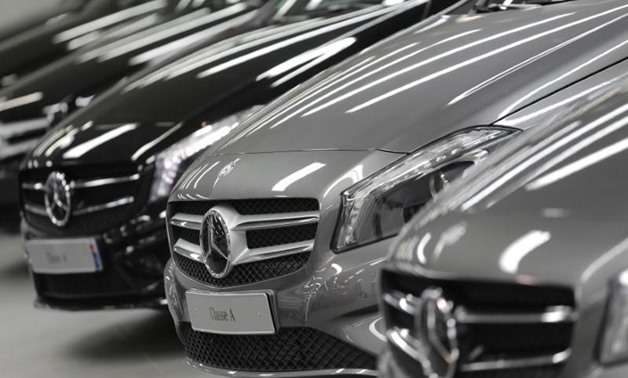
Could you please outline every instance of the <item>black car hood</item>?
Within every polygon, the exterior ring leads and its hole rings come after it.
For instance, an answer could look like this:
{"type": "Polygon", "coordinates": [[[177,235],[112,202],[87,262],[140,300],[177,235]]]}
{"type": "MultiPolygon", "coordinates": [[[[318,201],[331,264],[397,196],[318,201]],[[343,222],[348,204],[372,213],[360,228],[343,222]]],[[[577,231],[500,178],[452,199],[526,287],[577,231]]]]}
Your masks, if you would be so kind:
{"type": "Polygon", "coordinates": [[[158,68],[145,71],[122,83],[96,99],[88,108],[72,116],[47,134],[28,159],[27,167],[70,164],[94,164],[115,161],[133,161],[139,164],[151,160],[154,155],[202,126],[251,107],[267,103],[313,74],[381,39],[382,35],[399,29],[397,14],[403,14],[405,22],[412,24],[425,13],[425,1],[415,1],[395,7],[376,6],[328,18],[318,18],[285,25],[272,25],[228,39],[158,68]],[[67,152],[86,144],[90,149],[80,148],[81,155],[67,152]]]}
{"type": "Polygon", "coordinates": [[[28,25],[29,21],[25,21],[22,31],[9,37],[5,36],[0,42],[0,77],[8,75],[11,80],[3,80],[2,87],[8,82],[14,81],[16,76],[20,77],[61,57],[90,42],[106,38],[108,33],[115,28],[126,28],[130,34],[133,23],[145,23],[158,12],[171,12],[172,7],[171,0],[135,0],[127,3],[128,7],[123,6],[114,0],[91,0],[80,3],[65,2],[58,10],[59,14],[46,20],[41,20],[35,25],[28,25]]]}
{"type": "Polygon", "coordinates": [[[429,25],[416,26],[328,70],[281,98],[242,126],[241,132],[210,152],[216,154],[260,153],[274,151],[332,149],[354,150],[377,149],[395,152],[409,152],[462,128],[495,123],[505,116],[625,58],[628,54],[625,41],[628,36],[628,5],[622,0],[581,0],[568,3],[523,11],[514,11],[483,15],[443,16],[429,25]]]}
{"type": "Polygon", "coordinates": [[[208,44],[225,38],[230,29],[237,28],[255,18],[255,7],[247,3],[238,3],[213,12],[211,7],[203,7],[174,18],[169,15],[163,15],[157,24],[146,27],[127,36],[121,35],[115,30],[111,31],[116,38],[107,38],[97,44],[91,44],[23,77],[13,84],[0,91],[0,122],[8,122],[39,117],[56,110],[60,103],[70,111],[74,109],[76,98],[93,96],[114,84],[125,76],[139,70],[161,56],[195,46],[196,43],[208,44]],[[7,107],[2,104],[17,102],[20,106],[7,107]],[[24,98],[36,98],[36,101],[22,102],[24,98]]]}

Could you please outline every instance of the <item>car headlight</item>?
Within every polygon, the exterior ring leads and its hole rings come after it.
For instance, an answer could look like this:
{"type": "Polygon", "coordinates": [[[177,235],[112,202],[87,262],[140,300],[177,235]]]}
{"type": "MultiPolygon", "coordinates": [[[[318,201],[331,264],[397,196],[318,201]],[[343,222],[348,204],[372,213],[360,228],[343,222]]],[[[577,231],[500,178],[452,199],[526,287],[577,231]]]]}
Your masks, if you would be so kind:
{"type": "Polygon", "coordinates": [[[617,278],[612,281],[610,291],[610,298],[607,310],[605,328],[600,349],[600,359],[602,363],[609,364],[628,361],[628,270],[624,270],[617,278]]]}
{"type": "Polygon", "coordinates": [[[169,196],[171,190],[183,172],[201,152],[212,145],[225,136],[242,121],[263,107],[262,105],[258,105],[227,117],[200,129],[189,136],[158,154],[155,161],[155,172],[149,200],[152,202],[165,199],[169,196]]]}
{"type": "Polygon", "coordinates": [[[465,169],[484,158],[488,152],[487,148],[501,139],[514,133],[515,129],[492,127],[479,127],[456,133],[429,145],[390,165],[359,182],[343,192],[339,224],[336,232],[335,251],[341,251],[381,240],[396,235],[404,224],[435,194],[451,181],[461,175],[465,169]]]}

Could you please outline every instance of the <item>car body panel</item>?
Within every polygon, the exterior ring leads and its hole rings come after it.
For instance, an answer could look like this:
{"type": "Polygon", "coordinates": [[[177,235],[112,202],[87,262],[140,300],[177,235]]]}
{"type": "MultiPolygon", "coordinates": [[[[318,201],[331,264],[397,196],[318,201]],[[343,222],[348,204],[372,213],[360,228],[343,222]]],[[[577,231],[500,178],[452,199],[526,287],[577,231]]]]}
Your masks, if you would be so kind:
{"type": "Polygon", "coordinates": [[[53,61],[66,54],[78,42],[83,43],[87,37],[90,41],[97,37],[101,37],[103,32],[137,20],[159,11],[165,11],[169,5],[167,0],[136,1],[134,6],[126,8],[118,8],[115,1],[98,1],[85,1],[79,8],[52,18],[29,29],[0,40],[0,54],[3,58],[0,62],[0,77],[9,76],[0,88],[35,69],[53,61]]]}
{"type": "MultiPolygon", "coordinates": [[[[149,199],[157,155],[202,127],[254,105],[268,102],[306,78],[407,26],[418,22],[429,14],[457,1],[441,2],[438,7],[428,8],[426,0],[416,0],[390,7],[378,5],[359,10],[319,13],[313,18],[295,22],[265,14],[251,22],[257,30],[232,37],[187,56],[166,60],[131,77],[97,98],[87,108],[75,113],[51,130],[38,145],[24,163],[20,174],[23,187],[24,204],[32,202],[41,207],[40,197],[30,189],[32,181],[44,182],[51,171],[64,171],[70,180],[83,175],[102,177],[116,166],[129,167],[128,175],[137,172],[141,189],[134,192],[134,201],[124,218],[120,218],[112,229],[96,230],[97,224],[82,233],[103,234],[97,240],[108,260],[106,265],[115,270],[122,270],[126,255],[149,257],[151,248],[160,259],[168,248],[164,235],[165,199],[149,199]],[[280,75],[268,80],[259,79],[260,75],[281,66],[280,75]],[[219,68],[223,70],[210,75],[201,74],[219,68]],[[282,85],[272,86],[279,79],[285,79],[282,85]],[[351,40],[350,46],[336,42],[351,40]],[[286,61],[293,63],[288,67],[281,65],[286,61]],[[344,48],[329,49],[330,45],[344,48]]],[[[146,303],[133,297],[117,298],[112,292],[98,300],[85,295],[60,301],[50,278],[35,274],[35,285],[40,296],[39,302],[59,308],[96,308],[108,305],[119,307],[135,303],[146,303]]],[[[27,239],[72,237],[84,235],[71,225],[66,229],[46,226],[46,219],[23,207],[26,220],[23,230],[27,239]]],[[[368,152],[360,170],[378,169],[397,158],[397,154],[368,152]]],[[[140,287],[142,294],[163,295],[155,290],[140,287]]],[[[349,151],[341,155],[345,165],[353,161],[349,151]]],[[[372,307],[375,301],[372,293],[368,297],[372,307]]],[[[292,164],[302,160],[295,155],[292,164]]],[[[359,329],[348,323],[347,329],[359,329]]],[[[356,177],[362,177],[360,173],[352,173],[356,177]]]]}
{"type": "Polygon", "coordinates": [[[308,20],[286,25],[270,26],[231,38],[170,63],[141,72],[102,95],[89,108],[70,117],[46,136],[29,157],[26,166],[42,165],[47,161],[54,161],[55,165],[72,164],[79,159],[82,164],[128,161],[143,163],[168,146],[197,130],[204,124],[208,125],[226,116],[253,106],[267,103],[305,79],[338,61],[370,45],[397,30],[405,23],[412,23],[425,12],[425,1],[420,0],[396,7],[374,7],[329,18],[308,20]],[[73,156],[69,151],[106,133],[117,136],[97,144],[80,156],[73,156]],[[260,79],[263,74],[304,55],[309,60],[301,61],[272,79],[260,79]],[[278,79],[286,79],[279,85],[273,85],[278,79]],[[351,39],[350,47],[343,43],[351,39]],[[207,76],[212,70],[222,70],[207,76]],[[341,46],[334,51],[332,46],[341,46]]]}
{"type": "Polygon", "coordinates": [[[282,97],[276,104],[250,121],[252,128],[233,138],[213,153],[222,154],[298,150],[335,149],[378,149],[400,152],[411,152],[425,144],[462,128],[490,124],[542,98],[625,58],[628,51],[625,40],[628,7],[621,1],[596,1],[583,0],[528,11],[466,16],[443,16],[431,26],[417,26],[331,69],[302,85],[298,93],[282,97]]]}
{"type": "MultiPolygon", "coordinates": [[[[454,184],[431,204],[406,227],[391,249],[390,262],[385,265],[387,270],[401,272],[411,276],[469,282],[515,283],[526,286],[548,286],[569,288],[575,293],[577,317],[570,346],[571,355],[559,377],[613,377],[626,375],[626,365],[602,366],[597,358],[609,295],[610,282],[628,267],[628,242],[626,238],[626,209],[623,189],[627,183],[622,174],[618,175],[628,158],[626,143],[628,139],[627,117],[628,83],[625,72],[593,93],[572,103],[569,110],[547,120],[543,126],[528,131],[468,173],[466,178],[454,184]]],[[[406,376],[388,353],[383,364],[386,375],[406,376]]]]}

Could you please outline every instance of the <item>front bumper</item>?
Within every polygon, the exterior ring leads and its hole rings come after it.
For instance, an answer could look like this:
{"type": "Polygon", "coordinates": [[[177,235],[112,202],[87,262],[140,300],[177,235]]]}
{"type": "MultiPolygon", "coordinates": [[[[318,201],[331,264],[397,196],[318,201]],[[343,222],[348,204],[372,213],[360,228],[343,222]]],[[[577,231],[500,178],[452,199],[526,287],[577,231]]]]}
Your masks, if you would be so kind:
{"type": "MultiPolygon", "coordinates": [[[[594,364],[588,369],[584,369],[575,375],[568,373],[563,377],[568,378],[623,378],[628,377],[628,364],[621,364],[614,366],[608,366],[604,367],[599,365],[594,364]]],[[[402,369],[393,356],[393,354],[387,346],[379,358],[379,377],[384,378],[413,378],[417,376],[416,374],[411,375],[406,373],[404,369],[402,369]]],[[[493,377],[518,377],[522,375],[516,375],[516,370],[505,370],[500,373],[494,373],[493,377]]]]}
{"type": "MultiPolygon", "coordinates": [[[[31,272],[37,295],[35,307],[68,310],[88,310],[118,308],[166,308],[163,286],[163,268],[169,256],[168,244],[163,219],[157,219],[149,229],[139,233],[129,232],[121,239],[109,239],[106,234],[96,238],[102,261],[103,268],[100,272],[75,274],[42,274],[31,272]]],[[[35,239],[48,238],[45,234],[38,233],[27,225],[25,234],[27,239],[35,239]]]]}
{"type": "MultiPolygon", "coordinates": [[[[327,253],[313,254],[304,268],[292,274],[265,281],[233,288],[212,288],[185,275],[171,259],[165,270],[165,286],[169,309],[172,315],[179,335],[185,347],[189,364],[214,375],[247,377],[282,376],[306,376],[310,377],[336,375],[359,376],[375,376],[376,358],[384,344],[383,323],[377,309],[376,276],[389,242],[385,241],[340,254],[327,253]],[[274,299],[274,315],[278,330],[277,334],[266,336],[244,335],[216,335],[191,330],[186,294],[190,290],[210,292],[265,291],[272,290],[274,299]],[[266,350],[273,350],[276,345],[293,345],[281,359],[297,361],[291,366],[275,366],[258,361],[257,356],[243,352],[236,358],[216,356],[216,349],[232,348],[255,343],[266,350]],[[323,355],[330,350],[337,355],[349,356],[334,365],[319,364],[302,356],[323,355]],[[212,349],[209,359],[204,358],[198,347],[212,349]],[[302,339],[302,343],[293,343],[292,337],[302,339]],[[319,343],[319,348],[310,348],[315,343],[319,343]],[[282,339],[276,344],[272,338],[282,339]],[[190,332],[196,333],[190,341],[190,332]]],[[[271,360],[274,356],[266,354],[264,359],[271,360]]]]}

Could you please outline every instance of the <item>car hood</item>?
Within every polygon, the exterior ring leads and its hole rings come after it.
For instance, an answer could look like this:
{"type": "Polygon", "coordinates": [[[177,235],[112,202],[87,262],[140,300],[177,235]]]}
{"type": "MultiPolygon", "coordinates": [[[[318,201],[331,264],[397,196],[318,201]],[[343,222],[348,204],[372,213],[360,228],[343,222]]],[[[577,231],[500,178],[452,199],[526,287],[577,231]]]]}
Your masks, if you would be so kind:
{"type": "MultiPolygon", "coordinates": [[[[424,275],[465,279],[518,282],[531,285],[546,284],[583,288],[583,298],[598,298],[595,293],[606,289],[609,279],[628,267],[628,235],[626,228],[628,209],[624,190],[628,181],[621,173],[628,161],[627,93],[610,98],[599,97],[575,120],[567,118],[560,123],[532,130],[512,142],[469,173],[468,177],[455,184],[432,203],[406,227],[393,250],[393,264],[424,275]]],[[[628,82],[623,82],[623,91],[628,87],[628,82]]]]}
{"type": "Polygon", "coordinates": [[[522,11],[502,12],[484,15],[444,15],[430,24],[413,27],[306,82],[250,119],[239,133],[211,151],[212,154],[260,153],[293,150],[340,149],[349,150],[379,149],[396,152],[410,152],[432,141],[462,128],[490,124],[548,95],[587,77],[627,56],[626,29],[628,7],[623,0],[579,1],[522,11]]]}
{"type": "Polygon", "coordinates": [[[132,160],[140,163],[151,159],[155,154],[198,129],[205,124],[209,124],[248,108],[269,102],[308,77],[378,41],[391,30],[399,30],[397,15],[402,15],[403,22],[412,23],[425,12],[427,2],[420,0],[394,7],[377,6],[333,17],[313,19],[286,25],[274,25],[236,36],[164,65],[138,74],[99,97],[86,109],[73,115],[46,135],[31,155],[28,166],[40,166],[53,161],[55,165],[72,164],[79,158],[67,152],[87,142],[91,149],[80,156],[81,164],[132,160]],[[120,134],[118,129],[126,130],[120,134]]]}
{"type": "Polygon", "coordinates": [[[246,3],[239,3],[214,11],[208,6],[173,18],[169,15],[161,15],[160,22],[144,27],[140,26],[144,20],[138,21],[140,29],[128,35],[121,35],[118,29],[111,31],[112,36],[105,38],[102,42],[91,44],[23,77],[0,91],[0,121],[7,123],[14,120],[41,117],[46,113],[56,112],[63,108],[65,113],[72,111],[77,107],[76,98],[89,98],[113,85],[126,75],[136,72],[146,65],[166,55],[191,48],[199,43],[206,45],[229,36],[226,32],[250,21],[256,17],[255,7],[246,3]]]}
{"type": "Polygon", "coordinates": [[[157,17],[157,12],[167,12],[170,0],[149,0],[137,1],[135,6],[118,8],[115,1],[108,0],[79,2],[66,2],[57,10],[60,14],[36,25],[26,26],[22,25],[23,31],[0,40],[0,76],[10,75],[8,79],[3,80],[0,87],[4,86],[20,77],[61,57],[74,50],[91,42],[108,38],[112,29],[125,30],[127,34],[137,30],[136,26],[148,24],[157,17]]]}

